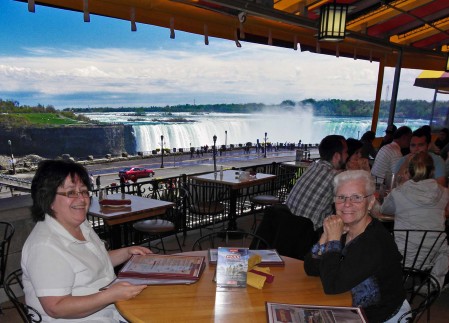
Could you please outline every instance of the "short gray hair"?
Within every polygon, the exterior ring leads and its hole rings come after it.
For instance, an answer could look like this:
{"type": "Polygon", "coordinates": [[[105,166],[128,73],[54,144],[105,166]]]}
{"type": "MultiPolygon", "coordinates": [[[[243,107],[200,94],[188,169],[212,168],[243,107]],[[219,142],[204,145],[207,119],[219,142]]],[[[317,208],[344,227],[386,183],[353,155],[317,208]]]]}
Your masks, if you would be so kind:
{"type": "Polygon", "coordinates": [[[365,186],[366,194],[370,195],[375,192],[375,186],[374,179],[368,171],[362,170],[348,170],[342,172],[335,176],[333,181],[334,189],[334,194],[336,194],[337,188],[344,183],[357,180],[364,180],[365,186]]]}

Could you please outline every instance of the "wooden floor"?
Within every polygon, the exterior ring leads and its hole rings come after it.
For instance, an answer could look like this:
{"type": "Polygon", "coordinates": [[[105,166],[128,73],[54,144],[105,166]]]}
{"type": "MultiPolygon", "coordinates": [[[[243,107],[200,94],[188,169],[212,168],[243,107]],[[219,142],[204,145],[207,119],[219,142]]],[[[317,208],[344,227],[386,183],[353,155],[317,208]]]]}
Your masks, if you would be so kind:
{"type": "MultiPolygon", "coordinates": [[[[448,289],[443,290],[439,298],[431,309],[431,318],[430,322],[435,323],[442,323],[449,322],[449,287],[448,289]]],[[[10,303],[1,304],[3,310],[3,314],[0,314],[0,322],[11,323],[21,322],[16,310],[12,308],[10,303]]],[[[189,231],[185,241],[185,246],[183,246],[183,251],[191,251],[193,244],[199,237],[199,229],[194,231],[189,231]]],[[[164,240],[167,253],[177,253],[179,252],[175,237],[166,237],[164,240]]],[[[238,227],[242,229],[249,230],[253,222],[253,215],[237,219],[238,227]]],[[[419,322],[426,322],[426,318],[422,318],[419,322]]],[[[154,253],[158,251],[157,248],[153,248],[154,253]]],[[[182,236],[179,235],[181,242],[182,244],[182,236]]],[[[205,230],[203,234],[207,233],[205,230]]]]}

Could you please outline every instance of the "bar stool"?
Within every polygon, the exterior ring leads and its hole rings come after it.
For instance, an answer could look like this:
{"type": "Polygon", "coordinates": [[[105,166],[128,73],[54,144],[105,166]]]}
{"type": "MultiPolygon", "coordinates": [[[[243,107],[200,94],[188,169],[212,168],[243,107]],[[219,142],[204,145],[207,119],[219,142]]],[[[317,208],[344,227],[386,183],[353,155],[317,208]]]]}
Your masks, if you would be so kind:
{"type": "MultiPolygon", "coordinates": [[[[151,250],[151,237],[157,237],[160,241],[162,246],[162,250],[165,255],[166,251],[163,239],[167,233],[173,232],[175,236],[180,252],[183,252],[181,245],[177,236],[176,228],[174,223],[170,221],[161,219],[152,219],[150,220],[145,220],[137,222],[133,224],[133,228],[138,231],[146,233],[149,235],[149,247],[151,250]]],[[[154,247],[156,248],[160,251],[159,247],[154,247]]]]}
{"type": "Polygon", "coordinates": [[[14,226],[10,223],[6,222],[0,222],[0,287],[2,287],[4,282],[5,275],[8,256],[10,243],[15,230],[14,226]]]}

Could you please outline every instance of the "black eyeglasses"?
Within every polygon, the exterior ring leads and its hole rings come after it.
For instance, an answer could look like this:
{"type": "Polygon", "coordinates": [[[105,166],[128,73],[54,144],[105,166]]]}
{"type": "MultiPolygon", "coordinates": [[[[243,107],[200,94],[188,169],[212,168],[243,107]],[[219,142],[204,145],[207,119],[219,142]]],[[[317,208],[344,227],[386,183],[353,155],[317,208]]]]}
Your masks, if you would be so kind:
{"type": "Polygon", "coordinates": [[[334,196],[334,202],[337,204],[345,203],[347,198],[352,203],[359,203],[363,202],[364,199],[372,195],[372,194],[367,195],[365,196],[359,195],[353,194],[355,195],[347,196],[342,195],[338,196],[334,196]]]}
{"type": "Polygon", "coordinates": [[[56,192],[56,194],[68,197],[69,198],[77,198],[81,195],[83,198],[87,198],[92,196],[91,192],[87,190],[80,191],[70,190],[72,191],[62,192],[56,192]]]}

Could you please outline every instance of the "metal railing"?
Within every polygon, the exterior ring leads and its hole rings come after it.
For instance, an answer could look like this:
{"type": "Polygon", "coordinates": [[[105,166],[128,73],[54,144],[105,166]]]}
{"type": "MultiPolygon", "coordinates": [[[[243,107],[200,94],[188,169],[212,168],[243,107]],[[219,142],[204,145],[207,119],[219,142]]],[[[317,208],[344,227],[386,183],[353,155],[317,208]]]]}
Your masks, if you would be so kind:
{"type": "MultiPolygon", "coordinates": [[[[175,203],[175,207],[169,213],[170,220],[175,222],[177,231],[185,236],[187,235],[189,231],[212,225],[214,220],[216,224],[228,220],[229,210],[229,194],[224,194],[222,202],[225,208],[225,212],[217,218],[208,217],[199,219],[196,214],[190,214],[187,204],[186,197],[183,195],[181,187],[186,187],[191,180],[187,175],[183,174],[178,176],[160,179],[152,179],[147,181],[125,184],[122,186],[117,185],[104,188],[108,194],[111,194],[123,192],[127,194],[136,195],[149,198],[170,201],[175,203]]],[[[246,168],[239,168],[242,170],[251,170],[261,173],[273,174],[277,175],[277,180],[272,183],[266,183],[248,188],[243,188],[238,191],[236,218],[242,217],[248,215],[252,212],[258,212],[258,208],[251,207],[250,198],[255,195],[262,194],[277,194],[281,197],[285,197],[289,192],[296,181],[298,174],[291,169],[283,167],[280,163],[269,163],[246,168]]],[[[127,245],[141,244],[147,241],[148,237],[135,231],[132,226],[134,222],[119,224],[121,239],[125,247],[127,245]]],[[[102,219],[94,216],[88,215],[88,219],[99,236],[107,241],[110,237],[110,228],[104,223],[102,219]]],[[[94,190],[93,194],[98,196],[98,190],[94,190]]],[[[200,175],[205,173],[197,173],[189,176],[200,175]]]]}

